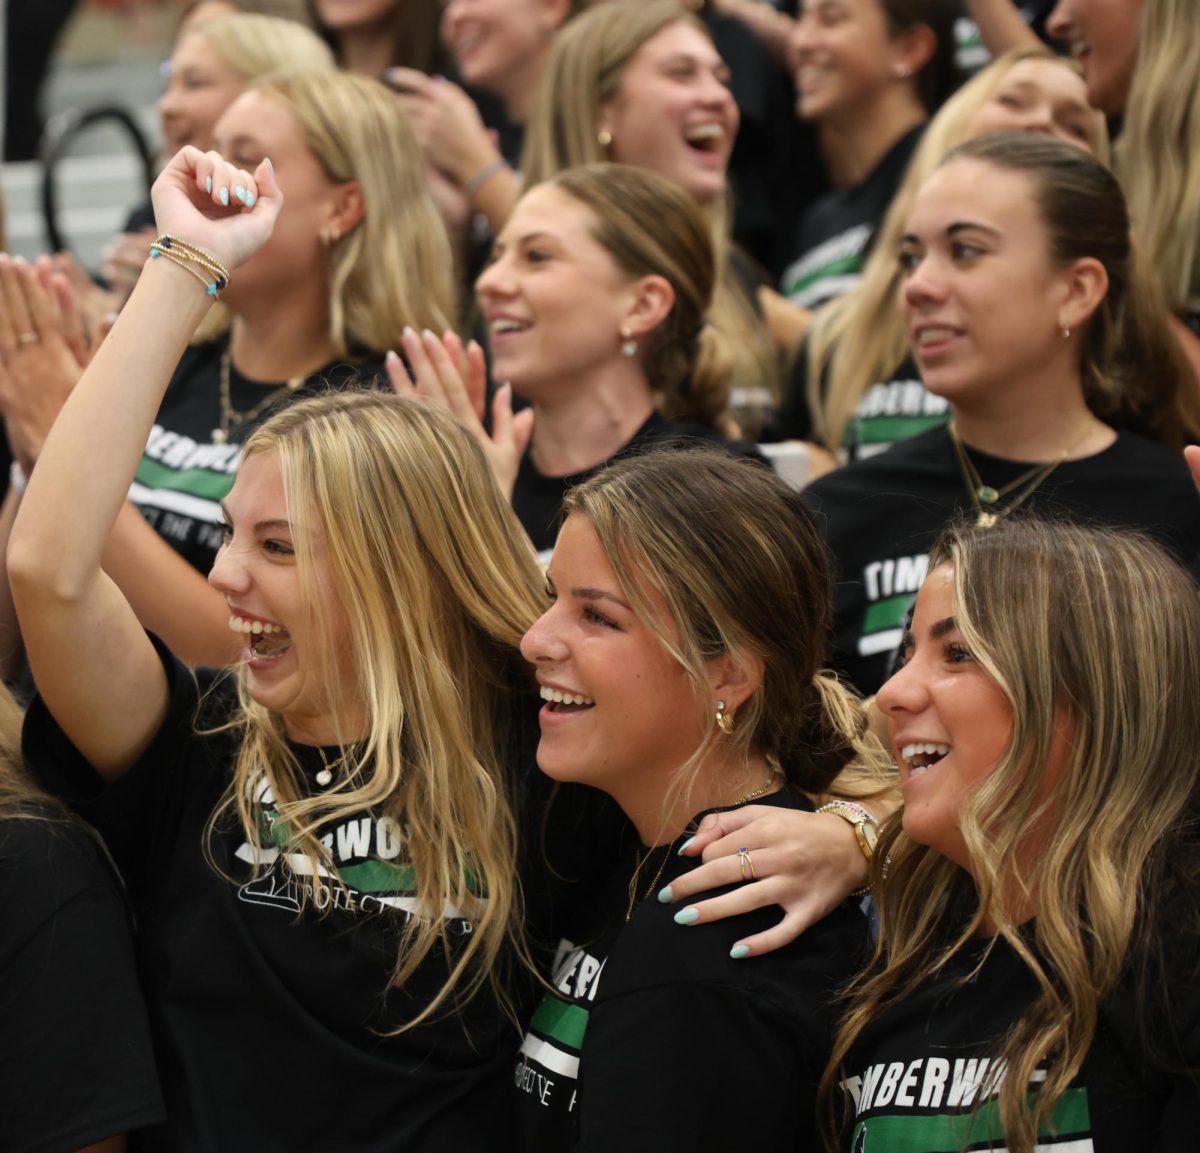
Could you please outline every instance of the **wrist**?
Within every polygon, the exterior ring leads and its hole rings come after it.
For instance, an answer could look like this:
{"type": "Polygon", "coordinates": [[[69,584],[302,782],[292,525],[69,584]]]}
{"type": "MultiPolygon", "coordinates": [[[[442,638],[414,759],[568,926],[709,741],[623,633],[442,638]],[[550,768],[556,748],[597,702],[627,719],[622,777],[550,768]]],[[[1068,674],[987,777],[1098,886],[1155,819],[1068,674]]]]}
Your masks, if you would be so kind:
{"type": "Polygon", "coordinates": [[[475,169],[468,178],[462,182],[462,189],[467,201],[473,205],[478,194],[489,183],[502,173],[508,170],[507,162],[500,155],[493,155],[490,159],[475,169]]]}

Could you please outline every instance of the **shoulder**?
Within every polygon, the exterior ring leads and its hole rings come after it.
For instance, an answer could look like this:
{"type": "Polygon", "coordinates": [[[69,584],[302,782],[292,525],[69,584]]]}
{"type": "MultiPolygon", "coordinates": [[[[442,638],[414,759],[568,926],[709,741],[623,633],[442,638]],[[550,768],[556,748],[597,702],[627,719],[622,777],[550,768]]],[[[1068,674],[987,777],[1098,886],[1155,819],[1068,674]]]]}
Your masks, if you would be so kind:
{"type": "Polygon", "coordinates": [[[75,899],[94,890],[116,894],[120,891],[117,875],[107,860],[97,837],[65,812],[60,814],[47,810],[44,817],[19,817],[0,821],[0,917],[4,926],[0,956],[13,952],[47,921],[75,899]]]}
{"type": "Polygon", "coordinates": [[[955,474],[950,439],[945,427],[937,427],[894,444],[886,451],[838,468],[815,481],[804,490],[806,497],[817,507],[867,496],[878,503],[893,497],[904,498],[914,493],[946,491],[955,474]]]}
{"type": "MultiPolygon", "coordinates": [[[[741,939],[776,924],[782,913],[775,907],[694,926],[680,926],[674,922],[675,906],[664,906],[652,897],[640,904],[612,951],[601,988],[605,998],[664,985],[703,984],[723,987],[732,994],[768,998],[783,1006],[823,999],[855,972],[865,958],[868,939],[866,919],[855,905],[844,904],[782,949],[753,958],[733,960],[729,952],[741,939]]],[[[812,809],[805,799],[777,793],[764,802],[783,808],[812,809]]],[[[661,882],[665,884],[695,864],[672,856],[661,882]]],[[[734,890],[734,885],[705,896],[734,890]]]]}

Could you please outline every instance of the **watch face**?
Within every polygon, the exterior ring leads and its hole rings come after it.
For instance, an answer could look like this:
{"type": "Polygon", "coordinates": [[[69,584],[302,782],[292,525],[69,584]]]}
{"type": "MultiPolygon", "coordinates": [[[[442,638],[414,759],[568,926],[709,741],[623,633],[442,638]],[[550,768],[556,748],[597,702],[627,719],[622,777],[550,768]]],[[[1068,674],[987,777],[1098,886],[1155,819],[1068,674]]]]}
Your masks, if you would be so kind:
{"type": "Polygon", "coordinates": [[[863,821],[856,826],[860,838],[873,854],[875,850],[878,842],[878,828],[873,822],[863,821]]]}

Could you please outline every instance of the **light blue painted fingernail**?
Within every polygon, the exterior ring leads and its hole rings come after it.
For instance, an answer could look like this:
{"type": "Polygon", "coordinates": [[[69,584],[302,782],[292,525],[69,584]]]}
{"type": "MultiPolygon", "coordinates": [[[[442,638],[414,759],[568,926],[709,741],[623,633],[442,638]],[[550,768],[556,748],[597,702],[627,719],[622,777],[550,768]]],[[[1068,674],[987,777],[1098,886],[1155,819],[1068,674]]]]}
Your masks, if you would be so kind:
{"type": "Polygon", "coordinates": [[[677,855],[681,855],[692,845],[696,838],[693,836],[684,841],[683,843],[677,851],[677,855]]]}
{"type": "Polygon", "coordinates": [[[227,187],[222,186],[219,190],[218,194],[218,198],[223,206],[228,206],[230,201],[229,192],[227,187]]]}
{"type": "Polygon", "coordinates": [[[246,198],[246,192],[244,186],[239,185],[235,185],[234,194],[238,200],[245,204],[246,198]]]}
{"type": "Polygon", "coordinates": [[[251,191],[247,191],[244,198],[244,202],[247,207],[252,207],[256,200],[255,194],[251,191]]]}
{"type": "Polygon", "coordinates": [[[213,187],[213,179],[211,176],[207,176],[205,181],[206,187],[206,191],[211,194],[213,187]]]}
{"type": "Polygon", "coordinates": [[[744,958],[749,955],[750,951],[749,947],[743,944],[740,944],[733,947],[730,952],[730,957],[735,960],[744,958]]]}
{"type": "Polygon", "coordinates": [[[693,924],[698,920],[699,916],[698,910],[692,905],[681,910],[675,914],[674,920],[677,924],[684,925],[689,925],[693,924]]]}
{"type": "Polygon", "coordinates": [[[657,897],[658,901],[663,904],[670,904],[673,900],[672,886],[668,885],[659,890],[657,897]]]}

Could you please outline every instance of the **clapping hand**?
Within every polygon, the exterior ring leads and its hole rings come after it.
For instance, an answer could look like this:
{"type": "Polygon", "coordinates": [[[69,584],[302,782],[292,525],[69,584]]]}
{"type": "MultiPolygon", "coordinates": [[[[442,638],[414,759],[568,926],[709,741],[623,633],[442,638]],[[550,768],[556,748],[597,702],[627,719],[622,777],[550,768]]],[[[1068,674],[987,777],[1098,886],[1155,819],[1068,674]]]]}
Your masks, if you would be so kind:
{"type": "Polygon", "coordinates": [[[407,328],[403,337],[403,347],[408,366],[395,352],[389,352],[385,365],[393,388],[399,395],[413,395],[446,408],[468,427],[483,447],[502,493],[510,500],[520,463],[532,433],[533,411],[529,409],[513,414],[511,386],[506,384],[497,390],[492,403],[492,431],[490,437],[483,423],[486,401],[486,367],[482,347],[473,340],[464,348],[460,337],[449,331],[441,339],[431,332],[420,334],[407,328]]]}

